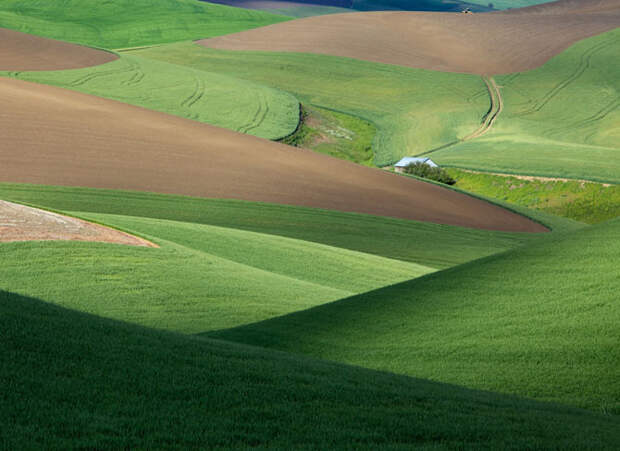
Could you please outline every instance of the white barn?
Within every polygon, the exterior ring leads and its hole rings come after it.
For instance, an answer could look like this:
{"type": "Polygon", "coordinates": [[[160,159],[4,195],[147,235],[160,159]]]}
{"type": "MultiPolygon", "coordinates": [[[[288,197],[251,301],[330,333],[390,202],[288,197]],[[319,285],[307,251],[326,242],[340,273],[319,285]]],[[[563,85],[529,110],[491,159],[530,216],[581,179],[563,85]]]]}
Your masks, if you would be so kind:
{"type": "Polygon", "coordinates": [[[432,167],[437,167],[439,166],[430,159],[431,158],[425,157],[405,157],[401,159],[401,160],[394,164],[395,172],[404,172],[406,167],[412,164],[420,163],[428,165],[432,167]]]}

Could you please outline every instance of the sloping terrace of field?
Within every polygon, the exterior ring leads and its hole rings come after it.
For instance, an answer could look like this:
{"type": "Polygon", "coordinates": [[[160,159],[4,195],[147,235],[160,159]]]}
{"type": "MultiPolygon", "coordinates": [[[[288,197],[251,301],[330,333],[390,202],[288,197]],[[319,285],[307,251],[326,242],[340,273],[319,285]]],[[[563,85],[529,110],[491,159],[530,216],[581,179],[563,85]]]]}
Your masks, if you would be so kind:
{"type": "Polygon", "coordinates": [[[526,71],[537,67],[575,42],[620,26],[620,2],[612,0],[561,1],[523,9],[481,14],[464,14],[421,12],[381,12],[328,15],[287,22],[226,36],[198,41],[202,45],[216,49],[318,53],[425,69],[486,75],[526,71]]]}
{"type": "Polygon", "coordinates": [[[221,198],[231,198],[315,207],[496,230],[534,232],[546,231],[544,227],[528,219],[493,205],[447,189],[329,157],[195,122],[75,92],[9,79],[0,79],[0,128],[5,130],[0,146],[0,181],[126,189],[221,198]]]}
{"type": "Polygon", "coordinates": [[[36,36],[11,30],[0,28],[0,71],[36,71],[53,70],[74,69],[100,65],[117,59],[116,54],[82,46],[36,36]]]}

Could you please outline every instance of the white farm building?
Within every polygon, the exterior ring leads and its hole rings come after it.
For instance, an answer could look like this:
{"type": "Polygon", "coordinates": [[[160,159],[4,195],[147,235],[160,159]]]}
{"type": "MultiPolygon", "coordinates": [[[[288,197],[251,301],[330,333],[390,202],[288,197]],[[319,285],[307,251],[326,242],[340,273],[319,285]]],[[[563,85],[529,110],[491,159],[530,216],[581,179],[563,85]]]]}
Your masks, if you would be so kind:
{"type": "Polygon", "coordinates": [[[405,168],[410,165],[418,163],[425,164],[432,167],[437,167],[439,166],[430,159],[431,158],[425,157],[405,157],[401,159],[401,160],[394,164],[395,172],[404,172],[405,168]]]}

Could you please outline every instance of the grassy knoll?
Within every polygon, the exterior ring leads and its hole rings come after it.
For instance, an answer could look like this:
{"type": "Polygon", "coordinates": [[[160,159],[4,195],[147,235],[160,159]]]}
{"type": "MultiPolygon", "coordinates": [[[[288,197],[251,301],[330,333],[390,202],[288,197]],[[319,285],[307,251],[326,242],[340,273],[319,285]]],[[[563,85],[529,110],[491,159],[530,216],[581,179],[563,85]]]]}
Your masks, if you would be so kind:
{"type": "Polygon", "coordinates": [[[456,186],[464,190],[534,209],[538,209],[556,215],[571,218],[579,221],[593,224],[609,220],[620,216],[620,185],[609,185],[576,181],[522,178],[511,176],[504,176],[488,173],[477,173],[451,168],[446,171],[457,180],[456,186]]]}
{"type": "Polygon", "coordinates": [[[260,11],[245,10],[191,0],[117,0],[113,1],[91,0],[3,0],[0,4],[0,27],[15,29],[24,32],[47,37],[111,49],[148,45],[217,36],[288,20],[283,16],[260,11]]]}
{"type": "Polygon", "coordinates": [[[120,59],[107,64],[78,70],[39,72],[14,72],[5,74],[20,79],[63,87],[156,110],[269,139],[277,139],[290,134],[296,129],[299,119],[299,103],[293,96],[278,90],[247,81],[167,63],[145,59],[129,54],[123,54],[120,59]]]}
{"type": "Polygon", "coordinates": [[[372,166],[374,159],[372,144],[376,131],[372,124],[357,117],[315,107],[303,107],[302,122],[296,133],[282,140],[283,143],[324,153],[332,156],[367,165],[372,166]]]}
{"type": "MultiPolygon", "coordinates": [[[[0,184],[0,199],[29,203],[57,210],[121,215],[163,219],[218,226],[287,237],[419,264],[435,268],[444,268],[507,250],[541,238],[540,235],[497,232],[462,228],[458,227],[341,212],[231,200],[218,200],[122,191],[28,185],[0,184]]],[[[553,217],[537,212],[530,212],[534,218],[540,220],[557,231],[573,230],[582,226],[572,221],[553,217]]]]}
{"type": "Polygon", "coordinates": [[[208,49],[188,42],[137,50],[136,55],[254,81],[293,93],[304,105],[320,107],[358,117],[373,124],[378,129],[372,145],[375,155],[374,163],[381,166],[395,162],[403,156],[423,152],[466,136],[479,126],[480,119],[488,109],[489,102],[486,87],[479,76],[427,71],[322,55],[261,52],[237,52],[208,49]]]}
{"type": "Polygon", "coordinates": [[[292,239],[212,226],[134,217],[87,214],[87,218],[140,234],[161,245],[159,250],[80,242],[17,243],[0,245],[0,289],[38,298],[73,309],[153,327],[191,333],[236,326],[313,306],[416,277],[433,270],[419,265],[292,239]]]}
{"type": "Polygon", "coordinates": [[[261,349],[161,332],[67,310],[0,290],[0,383],[3,387],[0,414],[0,447],[8,449],[41,448],[194,448],[297,447],[320,448],[349,447],[374,449],[412,447],[439,449],[612,448],[618,441],[618,422],[614,418],[567,407],[551,405],[336,364],[300,358],[261,349]]]}
{"type": "Polygon", "coordinates": [[[215,337],[249,343],[413,376],[543,400],[555,401],[616,415],[620,413],[620,383],[617,373],[620,357],[618,319],[620,314],[618,265],[620,252],[620,218],[613,221],[570,233],[551,236],[549,240],[376,291],[249,326],[216,333],[215,337]]]}
{"type": "Polygon", "coordinates": [[[617,56],[620,51],[620,29],[579,42],[538,69],[523,73],[496,77],[504,99],[505,108],[490,133],[478,139],[436,152],[432,158],[445,165],[498,172],[582,179],[620,183],[620,62],[617,56]]]}

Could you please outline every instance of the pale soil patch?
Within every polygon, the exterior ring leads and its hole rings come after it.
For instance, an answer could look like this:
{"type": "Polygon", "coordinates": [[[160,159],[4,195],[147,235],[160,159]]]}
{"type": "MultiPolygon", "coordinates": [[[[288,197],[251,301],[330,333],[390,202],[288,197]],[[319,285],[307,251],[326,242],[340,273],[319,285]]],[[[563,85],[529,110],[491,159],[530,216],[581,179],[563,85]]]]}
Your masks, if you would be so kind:
{"type": "Polygon", "coordinates": [[[136,246],[153,247],[159,247],[146,240],[120,231],[74,218],[22,205],[0,200],[0,242],[33,241],[44,241],[57,240],[101,242],[136,246]]]}
{"type": "Polygon", "coordinates": [[[577,41],[617,28],[620,24],[620,0],[564,0],[535,7],[481,14],[466,14],[423,12],[378,12],[335,14],[290,21],[233,34],[197,41],[204,46],[218,49],[237,50],[297,52],[326,54],[423,69],[488,75],[520,72],[538,67],[577,41]]]}

